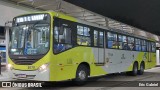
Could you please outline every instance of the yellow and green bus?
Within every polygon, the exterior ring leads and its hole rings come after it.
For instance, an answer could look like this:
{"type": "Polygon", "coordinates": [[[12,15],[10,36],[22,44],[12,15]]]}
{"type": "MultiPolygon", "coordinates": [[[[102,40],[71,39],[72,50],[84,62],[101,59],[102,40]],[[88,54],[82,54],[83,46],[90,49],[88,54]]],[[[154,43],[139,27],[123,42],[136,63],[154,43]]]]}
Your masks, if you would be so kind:
{"type": "Polygon", "coordinates": [[[140,37],[121,32],[120,31],[101,26],[78,19],[61,13],[55,12],[41,12],[39,13],[34,13],[22,15],[18,16],[13,19],[13,26],[10,34],[8,66],[9,74],[13,79],[35,80],[42,81],[54,81],[73,80],[81,82],[87,81],[88,77],[97,76],[113,73],[122,72],[130,72],[130,74],[135,75],[139,74],[142,75],[145,69],[153,68],[156,64],[156,45],[154,41],[150,40],[140,37]]]}

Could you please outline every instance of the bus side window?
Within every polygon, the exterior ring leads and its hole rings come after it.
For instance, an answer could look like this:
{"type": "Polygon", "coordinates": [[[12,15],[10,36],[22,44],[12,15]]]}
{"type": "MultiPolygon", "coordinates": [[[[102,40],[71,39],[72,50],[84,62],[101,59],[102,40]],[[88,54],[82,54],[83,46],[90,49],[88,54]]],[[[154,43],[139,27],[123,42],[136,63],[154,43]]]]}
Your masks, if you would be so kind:
{"type": "Polygon", "coordinates": [[[128,50],[135,50],[134,38],[132,37],[128,37],[128,46],[129,46],[128,50]]]}
{"type": "Polygon", "coordinates": [[[98,31],[96,30],[94,30],[94,46],[98,46],[98,31]]]}
{"type": "Polygon", "coordinates": [[[89,27],[85,27],[80,25],[77,25],[77,43],[78,45],[91,46],[91,41],[90,28],[89,27]]]}
{"type": "Polygon", "coordinates": [[[126,50],[130,50],[130,47],[128,45],[128,40],[127,36],[124,36],[123,34],[122,39],[122,43],[123,41],[122,45],[122,49],[126,50]]]}
{"type": "Polygon", "coordinates": [[[152,52],[155,52],[156,50],[156,44],[152,42],[151,44],[152,50],[152,52]]]}
{"type": "Polygon", "coordinates": [[[94,46],[103,47],[104,47],[104,32],[100,31],[94,30],[94,46]]]}
{"type": "Polygon", "coordinates": [[[119,49],[122,49],[123,45],[121,44],[123,44],[123,40],[121,39],[123,39],[122,35],[118,35],[118,37],[119,49]]]}
{"type": "Polygon", "coordinates": [[[141,40],[142,44],[141,43],[142,47],[142,51],[145,51],[143,52],[147,51],[147,45],[145,40],[141,40]]]}
{"type": "Polygon", "coordinates": [[[136,47],[135,46],[136,51],[141,51],[141,43],[140,39],[137,39],[136,37],[135,41],[136,47]]]}
{"type": "Polygon", "coordinates": [[[104,47],[104,32],[99,32],[99,47],[104,47]]]}
{"type": "Polygon", "coordinates": [[[117,34],[109,32],[107,33],[108,41],[108,48],[118,48],[119,46],[117,40],[117,34]]]}

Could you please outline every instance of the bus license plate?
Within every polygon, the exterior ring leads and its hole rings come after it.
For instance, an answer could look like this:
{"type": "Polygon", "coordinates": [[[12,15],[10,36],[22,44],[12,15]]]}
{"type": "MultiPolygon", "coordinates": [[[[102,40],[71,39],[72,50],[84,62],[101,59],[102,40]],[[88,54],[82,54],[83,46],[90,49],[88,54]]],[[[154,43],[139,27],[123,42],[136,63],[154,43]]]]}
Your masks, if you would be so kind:
{"type": "Polygon", "coordinates": [[[17,77],[20,78],[26,78],[26,74],[18,74],[17,77]]]}

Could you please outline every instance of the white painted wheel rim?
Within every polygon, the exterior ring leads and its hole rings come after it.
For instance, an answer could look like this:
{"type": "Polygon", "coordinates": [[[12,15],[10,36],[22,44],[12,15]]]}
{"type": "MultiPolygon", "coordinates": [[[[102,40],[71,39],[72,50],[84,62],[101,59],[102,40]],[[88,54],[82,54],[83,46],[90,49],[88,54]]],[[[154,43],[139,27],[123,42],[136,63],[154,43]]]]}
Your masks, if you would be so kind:
{"type": "Polygon", "coordinates": [[[86,78],[86,72],[82,70],[78,73],[80,79],[83,80],[86,78]]]}

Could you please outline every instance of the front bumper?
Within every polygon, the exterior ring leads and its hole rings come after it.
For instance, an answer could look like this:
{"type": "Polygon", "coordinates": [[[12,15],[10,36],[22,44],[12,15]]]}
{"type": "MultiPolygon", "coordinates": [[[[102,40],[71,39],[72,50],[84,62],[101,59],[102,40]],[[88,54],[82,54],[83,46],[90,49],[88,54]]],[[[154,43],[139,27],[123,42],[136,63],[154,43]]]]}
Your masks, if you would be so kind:
{"type": "Polygon", "coordinates": [[[33,71],[28,71],[14,70],[15,69],[11,70],[8,70],[8,73],[11,78],[14,79],[18,80],[19,79],[24,80],[28,80],[43,81],[50,81],[50,72],[49,68],[45,70],[40,72],[40,71],[37,70],[33,71]]]}

